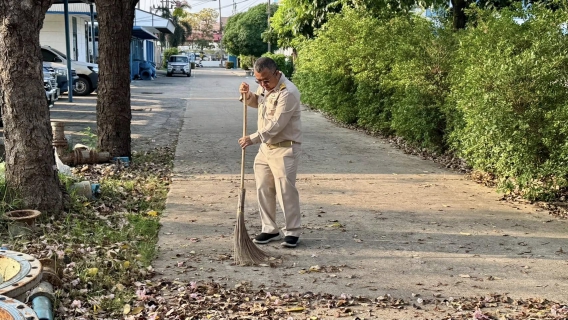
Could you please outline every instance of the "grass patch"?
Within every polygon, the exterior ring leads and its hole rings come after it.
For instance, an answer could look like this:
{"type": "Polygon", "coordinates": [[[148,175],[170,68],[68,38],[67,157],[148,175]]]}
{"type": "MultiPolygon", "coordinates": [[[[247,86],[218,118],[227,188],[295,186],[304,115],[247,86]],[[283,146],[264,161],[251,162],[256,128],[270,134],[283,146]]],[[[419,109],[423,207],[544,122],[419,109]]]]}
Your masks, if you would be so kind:
{"type": "MultiPolygon", "coordinates": [[[[39,258],[49,258],[55,261],[63,284],[57,291],[56,319],[83,317],[87,319],[121,319],[124,306],[137,300],[137,285],[153,275],[151,264],[157,253],[156,246],[160,224],[159,217],[164,209],[170,182],[170,175],[173,165],[174,150],[166,147],[134,155],[129,167],[118,164],[85,165],[74,169],[74,178],[60,177],[63,184],[68,191],[73,183],[86,180],[100,184],[101,194],[97,199],[88,199],[73,192],[69,192],[69,208],[57,215],[40,217],[35,234],[29,236],[11,237],[0,224],[0,243],[8,245],[11,250],[24,252],[39,258]]],[[[0,193],[6,185],[0,182],[0,193]]],[[[2,209],[10,207],[7,203],[2,209]]]]}

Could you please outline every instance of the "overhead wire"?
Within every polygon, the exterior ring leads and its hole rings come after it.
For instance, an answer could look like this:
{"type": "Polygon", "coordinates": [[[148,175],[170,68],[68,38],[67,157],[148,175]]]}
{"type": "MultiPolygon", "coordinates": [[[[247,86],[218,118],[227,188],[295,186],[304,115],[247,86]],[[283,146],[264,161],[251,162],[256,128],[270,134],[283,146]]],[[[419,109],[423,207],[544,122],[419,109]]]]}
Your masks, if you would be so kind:
{"type": "Polygon", "coordinates": [[[243,1],[238,2],[228,5],[222,6],[222,8],[226,8],[231,7],[234,5],[241,3],[247,2],[250,0],[245,0],[243,1]]]}
{"type": "Polygon", "coordinates": [[[203,0],[196,4],[190,4],[191,8],[205,4],[210,3],[215,1],[207,0],[203,0]]]}
{"type": "MultiPolygon", "coordinates": [[[[253,5],[259,1],[261,0],[256,0],[254,1],[247,6],[237,11],[240,12],[238,13],[245,11],[243,10],[248,9],[253,5]]],[[[244,2],[249,0],[244,0],[246,1],[241,1],[244,2]]]]}

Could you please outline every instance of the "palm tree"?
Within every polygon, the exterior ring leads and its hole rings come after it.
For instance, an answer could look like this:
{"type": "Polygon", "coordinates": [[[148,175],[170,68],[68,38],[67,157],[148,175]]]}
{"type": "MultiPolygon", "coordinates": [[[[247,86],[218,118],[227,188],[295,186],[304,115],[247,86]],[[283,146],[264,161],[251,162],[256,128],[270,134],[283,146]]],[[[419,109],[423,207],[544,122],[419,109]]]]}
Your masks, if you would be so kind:
{"type": "Polygon", "coordinates": [[[191,8],[187,1],[174,1],[175,5],[175,8],[165,7],[156,7],[155,9],[156,13],[161,13],[161,17],[168,19],[170,19],[175,27],[174,33],[172,35],[168,35],[160,34],[159,39],[162,46],[166,46],[166,42],[171,47],[177,47],[186,43],[188,36],[192,34],[192,29],[191,25],[187,22],[182,20],[189,14],[186,10],[191,8]]]}

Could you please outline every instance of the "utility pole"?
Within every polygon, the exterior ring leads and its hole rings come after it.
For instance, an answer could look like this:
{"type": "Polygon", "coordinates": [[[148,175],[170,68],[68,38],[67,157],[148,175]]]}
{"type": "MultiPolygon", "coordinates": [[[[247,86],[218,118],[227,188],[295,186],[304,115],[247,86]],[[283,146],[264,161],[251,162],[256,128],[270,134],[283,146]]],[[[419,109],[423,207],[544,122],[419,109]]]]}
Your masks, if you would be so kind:
{"type": "Polygon", "coordinates": [[[268,53],[271,53],[271,46],[270,26],[270,16],[271,12],[270,5],[270,0],[268,0],[267,10],[267,14],[268,18],[267,17],[269,31],[268,48],[268,53]]]}
{"type": "Polygon", "coordinates": [[[220,61],[221,66],[222,68],[223,58],[224,56],[222,48],[222,13],[221,0],[218,0],[219,4],[219,47],[221,56],[220,61]]]}
{"type": "Polygon", "coordinates": [[[96,60],[96,42],[95,31],[95,27],[94,10],[93,3],[91,3],[90,6],[90,27],[92,47],[92,63],[97,63],[96,60]]]}

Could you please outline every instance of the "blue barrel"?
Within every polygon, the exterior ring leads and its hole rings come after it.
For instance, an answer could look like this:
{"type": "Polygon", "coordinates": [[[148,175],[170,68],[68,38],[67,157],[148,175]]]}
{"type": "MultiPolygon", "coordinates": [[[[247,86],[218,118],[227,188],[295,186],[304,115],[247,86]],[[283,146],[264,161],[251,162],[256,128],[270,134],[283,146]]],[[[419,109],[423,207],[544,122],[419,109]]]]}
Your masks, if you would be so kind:
{"type": "Polygon", "coordinates": [[[140,61],[132,61],[131,63],[131,67],[130,71],[131,75],[131,81],[139,76],[139,67],[140,61]]]}
{"type": "Polygon", "coordinates": [[[139,74],[141,79],[144,80],[152,80],[152,75],[151,64],[147,61],[141,61],[139,65],[139,74]]]}
{"type": "Polygon", "coordinates": [[[233,68],[236,69],[238,65],[238,60],[237,56],[229,55],[228,60],[229,62],[233,62],[233,68]]]}

